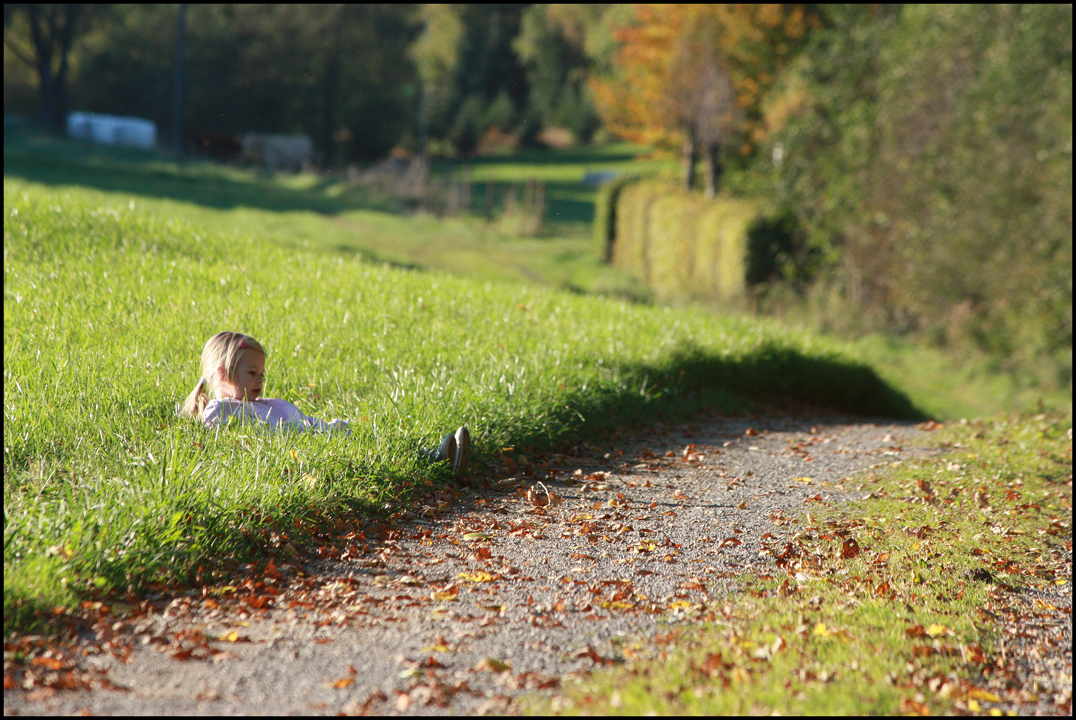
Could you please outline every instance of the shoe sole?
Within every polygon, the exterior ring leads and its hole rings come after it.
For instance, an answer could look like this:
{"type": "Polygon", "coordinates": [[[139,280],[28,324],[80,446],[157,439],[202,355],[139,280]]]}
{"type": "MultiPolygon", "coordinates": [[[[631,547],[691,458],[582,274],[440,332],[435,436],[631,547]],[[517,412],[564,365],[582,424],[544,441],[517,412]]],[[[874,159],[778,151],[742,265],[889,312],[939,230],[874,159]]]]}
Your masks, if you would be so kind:
{"type": "Polygon", "coordinates": [[[463,479],[466,476],[467,466],[469,458],[471,442],[469,432],[466,427],[461,427],[457,431],[454,437],[456,449],[453,465],[453,470],[457,478],[463,479]]]}
{"type": "Polygon", "coordinates": [[[450,434],[444,440],[441,446],[434,457],[434,462],[447,460],[453,464],[457,455],[456,444],[454,436],[450,434]]]}

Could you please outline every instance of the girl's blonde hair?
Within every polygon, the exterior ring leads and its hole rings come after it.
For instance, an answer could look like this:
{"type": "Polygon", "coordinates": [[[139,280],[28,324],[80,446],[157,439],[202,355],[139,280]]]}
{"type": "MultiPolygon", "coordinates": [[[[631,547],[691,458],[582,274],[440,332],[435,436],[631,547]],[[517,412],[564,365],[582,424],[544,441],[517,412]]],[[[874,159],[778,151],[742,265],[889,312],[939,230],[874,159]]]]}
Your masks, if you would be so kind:
{"type": "Polygon", "coordinates": [[[243,351],[252,350],[266,356],[266,352],[260,343],[251,336],[239,333],[225,331],[215,335],[206,342],[201,355],[201,377],[193,390],[184,402],[179,412],[181,416],[196,419],[200,418],[210,398],[209,393],[215,390],[219,382],[218,369],[223,368],[228,382],[236,382],[240,358],[243,351]]]}

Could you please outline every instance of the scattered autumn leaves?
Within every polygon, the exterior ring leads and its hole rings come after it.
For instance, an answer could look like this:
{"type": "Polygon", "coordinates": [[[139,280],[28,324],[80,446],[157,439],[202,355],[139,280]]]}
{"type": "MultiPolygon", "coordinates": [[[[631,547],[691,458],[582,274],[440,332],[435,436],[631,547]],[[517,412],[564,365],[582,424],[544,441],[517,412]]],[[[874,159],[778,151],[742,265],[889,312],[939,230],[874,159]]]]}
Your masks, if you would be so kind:
{"type": "MultiPolygon", "coordinates": [[[[644,713],[847,712],[851,709],[910,714],[1001,714],[1007,710],[1071,714],[1071,433],[1056,419],[1041,416],[1005,422],[958,425],[937,441],[950,451],[943,457],[876,463],[860,513],[827,503],[821,494],[806,498],[821,509],[795,517],[777,510],[769,519],[787,534],[763,533],[760,552],[773,557],[775,572],[758,577],[748,596],[707,631],[672,641],[658,636],[658,660],[617,671],[554,702],[553,708],[644,713]],[[860,705],[867,696],[882,704],[860,705]],[[720,693],[733,685],[736,693],[720,693]]],[[[788,451],[808,463],[824,437],[790,444],[788,451]]],[[[943,427],[933,422],[920,427],[928,432],[943,427]]],[[[815,485],[810,477],[793,479],[815,485]]]]}
{"type": "MultiPolygon", "coordinates": [[[[444,489],[417,494],[416,511],[392,513],[385,521],[358,522],[344,517],[297,520],[288,527],[262,516],[249,517],[252,537],[257,537],[271,555],[265,562],[197,569],[195,588],[150,584],[141,596],[130,595],[122,601],[89,600],[70,613],[56,609],[57,622],[68,629],[53,637],[11,638],[5,645],[5,688],[30,690],[34,699],[47,697],[62,689],[115,688],[106,670],[85,670],[87,656],[109,652],[121,662],[129,662],[135,644],[147,646],[179,662],[221,662],[236,658],[231,644],[250,641],[241,628],[274,610],[311,615],[315,627],[361,624],[365,617],[380,623],[403,620],[408,608],[431,607],[433,616],[469,618],[446,608],[468,589],[505,581],[528,582],[535,580],[491,553],[489,542],[499,537],[538,540],[560,523],[565,537],[580,537],[592,542],[621,540],[633,529],[605,521],[624,517],[618,513],[553,515],[565,499],[538,478],[531,484],[516,487],[525,513],[508,521],[493,516],[465,517],[441,531],[420,519],[409,532],[398,526],[402,519],[435,518],[451,506],[454,490],[444,489]],[[328,583],[304,576],[299,546],[321,559],[348,561],[369,572],[370,578],[343,577],[328,583]],[[460,558],[477,566],[446,578],[427,578],[428,573],[457,548],[467,549],[460,558]],[[417,540],[420,548],[431,549],[421,558],[410,557],[399,546],[402,539],[417,540]],[[184,620],[229,625],[233,628],[212,636],[184,620]],[[414,570],[401,576],[388,567],[403,560],[414,570]]],[[[635,609],[637,601],[630,579],[590,583],[587,601],[576,605],[561,597],[544,605],[527,596],[531,624],[541,627],[559,626],[566,611],[579,609],[592,621],[606,618],[597,612],[635,609]]],[[[455,694],[469,690],[466,682],[441,683],[435,673],[445,667],[433,655],[405,663],[406,678],[413,681],[407,692],[398,695],[395,707],[403,709],[414,703],[442,705],[455,694]]],[[[529,673],[511,674],[510,664],[488,657],[474,666],[474,672],[506,673],[505,686],[540,690],[557,685],[560,680],[529,673]]],[[[535,465],[524,457],[501,455],[496,474],[556,479],[558,470],[549,465],[567,460],[562,454],[535,465]]],[[[589,494],[608,490],[609,473],[576,471],[567,477],[589,494]]],[[[478,599],[473,606],[487,614],[471,618],[481,626],[505,617],[505,603],[478,599]]],[[[612,662],[587,645],[571,656],[601,665],[612,662]]],[[[616,492],[592,509],[622,507],[630,502],[624,492],[616,492]]],[[[329,682],[334,689],[345,689],[356,681],[353,666],[346,675],[329,682]]],[[[639,542],[634,549],[643,554],[659,549],[655,542],[639,542]]],[[[593,564],[595,555],[576,551],[570,560],[593,564]]],[[[447,652],[450,646],[441,639],[432,649],[447,652]]],[[[332,642],[331,637],[315,637],[313,642],[332,642]]]]}
{"type": "MultiPolygon", "coordinates": [[[[971,713],[1038,702],[1064,713],[1071,708],[1071,694],[1055,693],[1058,678],[1030,678],[1018,658],[1031,653],[1050,658],[1065,650],[1041,627],[1072,610],[1047,597],[1026,598],[1028,588],[1057,588],[1071,579],[1071,447],[1019,453],[1017,441],[994,442],[1009,453],[997,457],[950,442],[953,453],[913,468],[894,459],[900,447],[887,449],[860,490],[870,503],[859,513],[841,509],[828,501],[827,484],[803,475],[793,482],[821,490],[806,499],[811,511],[801,516],[778,510],[768,514],[774,531],[748,539],[735,526],[714,538],[699,538],[715,551],[757,542],[760,554],[772,558],[771,571],[755,578],[745,604],[716,600],[707,594],[711,574],[683,572],[672,597],[653,600],[638,588],[638,578],[654,571],[630,564],[621,577],[588,577],[593,568],[644,558],[675,565],[683,548],[660,529],[694,493],[667,484],[666,505],[640,501],[631,488],[654,488],[652,470],[700,463],[723,450],[689,444],[675,452],[608,453],[624,472],[563,471],[574,456],[501,456],[493,470],[496,484],[512,491],[514,510],[479,497],[475,511],[446,524],[437,519],[452,503],[452,492],[443,489],[417,495],[413,508],[380,521],[337,523],[340,527],[294,528],[316,541],[309,554],[346,561],[361,574],[327,581],[304,576],[290,531],[278,529],[265,537],[274,558],[245,565],[194,590],[152,589],[147,598],[126,598],[122,612],[97,602],[71,617],[91,643],[14,639],[5,645],[5,685],[48,693],[65,689],[110,686],[106,673],[82,670],[85,654],[109,652],[122,661],[137,640],[178,661],[225,662],[234,656],[235,643],[247,641],[243,623],[274,610],[305,616],[316,628],[404,621],[412,609],[434,618],[452,618],[480,629],[520,618],[538,629],[606,619],[613,613],[660,615],[670,620],[710,621],[720,631],[704,642],[665,632],[646,645],[626,644],[619,649],[627,661],[689,653],[687,676],[696,680],[662,690],[673,695],[788,682],[789,697],[809,695],[812,687],[836,687],[849,678],[887,684],[899,698],[890,711],[971,713]],[[528,543],[550,537],[569,540],[571,572],[548,581],[503,548],[504,543],[528,543]],[[191,629],[161,631],[148,620],[158,614],[215,620],[231,629],[213,636],[191,629]],[[497,591],[508,583],[536,588],[514,607],[497,591]],[[885,673],[846,658],[890,655],[896,660],[885,673]],[[858,614],[869,608],[884,608],[888,636],[858,614]]],[[[478,695],[479,678],[492,678],[504,691],[487,710],[504,711],[509,690],[561,690],[562,678],[514,671],[507,659],[486,656],[469,666],[470,680],[451,674],[449,656],[466,646],[467,638],[439,636],[417,656],[399,658],[401,687],[389,695],[374,689],[345,709],[358,713],[423,706],[446,707],[461,693],[478,695]]],[[[807,464],[827,445],[825,433],[812,433],[786,447],[787,453],[807,464]]],[[[617,665],[589,644],[566,653],[586,671],[617,665]]],[[[355,666],[348,666],[326,686],[344,691],[357,683],[355,666]]],[[[582,444],[573,451],[593,456],[600,450],[582,444]]],[[[729,491],[743,483],[743,478],[725,478],[729,491]]]]}

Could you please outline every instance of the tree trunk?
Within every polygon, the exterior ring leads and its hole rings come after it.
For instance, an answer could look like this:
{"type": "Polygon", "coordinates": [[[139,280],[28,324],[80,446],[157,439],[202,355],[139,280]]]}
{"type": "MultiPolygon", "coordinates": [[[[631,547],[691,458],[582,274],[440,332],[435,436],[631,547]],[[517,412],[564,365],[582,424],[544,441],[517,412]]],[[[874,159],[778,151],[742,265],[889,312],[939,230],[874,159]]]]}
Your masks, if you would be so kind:
{"type": "Polygon", "coordinates": [[[426,78],[421,77],[418,139],[418,150],[420,158],[425,161],[427,153],[427,142],[429,106],[429,83],[426,78]]]}
{"type": "Polygon", "coordinates": [[[42,123],[51,132],[62,133],[67,107],[66,78],[68,68],[68,54],[75,35],[77,22],[83,9],[82,4],[45,6],[32,4],[27,7],[32,41],[34,46],[36,67],[38,72],[42,123]],[[52,72],[53,60],[58,55],[60,60],[57,72],[52,72]]]}
{"type": "Polygon", "coordinates": [[[30,4],[29,9],[29,23],[35,54],[35,59],[39,82],[40,122],[50,132],[57,132],[57,90],[55,78],[52,71],[52,49],[51,37],[47,41],[43,34],[42,21],[42,10],[37,4],[30,4]]]}
{"type": "Polygon", "coordinates": [[[43,126],[49,133],[59,133],[57,90],[56,81],[52,73],[50,65],[47,61],[38,61],[40,120],[43,126]]]}
{"type": "Polygon", "coordinates": [[[331,167],[335,164],[337,156],[336,142],[334,135],[336,120],[337,92],[339,84],[340,67],[341,61],[338,45],[333,48],[327,60],[323,77],[322,90],[322,118],[320,134],[322,162],[325,167],[331,167]]]}
{"type": "Polygon", "coordinates": [[[719,182],[723,171],[723,167],[721,159],[721,147],[720,143],[708,143],[705,149],[705,162],[704,169],[706,197],[712,200],[716,195],[719,188],[719,182]]]}
{"type": "Polygon", "coordinates": [[[694,132],[690,129],[685,136],[682,153],[682,182],[685,190],[691,190],[694,186],[694,174],[698,151],[698,147],[694,132]]]}
{"type": "Polygon", "coordinates": [[[175,67],[173,105],[173,150],[178,155],[182,155],[184,149],[183,124],[185,57],[185,45],[187,4],[177,4],[175,67]]]}

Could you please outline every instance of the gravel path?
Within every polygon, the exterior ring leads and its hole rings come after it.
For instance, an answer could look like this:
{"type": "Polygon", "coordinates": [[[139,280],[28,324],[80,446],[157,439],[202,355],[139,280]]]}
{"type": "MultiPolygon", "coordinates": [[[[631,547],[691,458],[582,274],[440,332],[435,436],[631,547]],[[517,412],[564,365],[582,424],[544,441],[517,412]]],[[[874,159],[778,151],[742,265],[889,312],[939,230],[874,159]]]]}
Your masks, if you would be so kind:
{"type": "Polygon", "coordinates": [[[468,493],[443,511],[405,518],[379,537],[343,536],[335,552],[341,557],[303,560],[301,568],[283,565],[262,579],[265,584],[218,595],[192,591],[131,622],[95,627],[87,642],[117,649],[85,657],[82,667],[96,679],[89,690],[5,689],[5,713],[182,714],[462,713],[511,712],[520,693],[554,689],[567,676],[620,657],[629,637],[665,632],[678,616],[677,604],[734,593],[744,575],[773,568],[773,558],[758,551],[791,529],[774,522],[774,513],[796,514],[813,495],[829,500],[857,495],[854,474],[925,451],[908,443],[924,433],[913,425],[831,416],[761,419],[729,418],[662,429],[597,448],[585,443],[537,468],[554,500],[541,491],[529,499],[521,493],[535,482],[524,460],[511,479],[502,473],[490,489],[468,493]]]}

